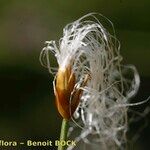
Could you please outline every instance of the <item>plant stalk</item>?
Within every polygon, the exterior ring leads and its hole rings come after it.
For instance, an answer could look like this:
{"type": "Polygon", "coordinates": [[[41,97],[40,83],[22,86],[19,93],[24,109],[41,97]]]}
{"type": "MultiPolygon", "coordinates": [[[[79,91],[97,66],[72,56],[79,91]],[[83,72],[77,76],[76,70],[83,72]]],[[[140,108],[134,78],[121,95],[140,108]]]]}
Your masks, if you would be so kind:
{"type": "MultiPolygon", "coordinates": [[[[65,119],[63,119],[61,129],[60,138],[60,142],[61,144],[61,141],[67,141],[67,136],[69,125],[69,121],[65,119]]],[[[58,145],[58,150],[66,150],[67,147],[60,144],[59,147],[58,145]]]]}

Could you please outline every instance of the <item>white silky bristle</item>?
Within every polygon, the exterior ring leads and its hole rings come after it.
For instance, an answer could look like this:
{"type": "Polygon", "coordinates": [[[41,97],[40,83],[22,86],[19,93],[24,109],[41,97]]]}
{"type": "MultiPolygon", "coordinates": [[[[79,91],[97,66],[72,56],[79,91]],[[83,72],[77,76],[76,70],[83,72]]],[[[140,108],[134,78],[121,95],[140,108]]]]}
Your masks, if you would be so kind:
{"type": "MultiPolygon", "coordinates": [[[[106,150],[115,150],[118,148],[124,148],[126,141],[126,133],[128,125],[127,115],[129,100],[132,97],[137,93],[140,83],[140,79],[137,71],[135,67],[130,65],[126,66],[121,65],[122,58],[119,52],[120,46],[119,42],[115,36],[115,31],[112,35],[105,29],[101,23],[95,16],[102,18],[109,22],[114,30],[112,23],[105,17],[99,14],[91,13],[66,26],[63,31],[63,36],[60,40],[58,48],[54,41],[47,42],[47,47],[45,47],[41,53],[41,60],[47,56],[45,52],[50,51],[55,54],[59,67],[65,67],[72,62],[72,69],[75,74],[77,82],[75,87],[82,88],[83,92],[79,105],[75,113],[75,118],[72,118],[77,125],[81,127],[81,131],[75,139],[77,142],[82,141],[89,144],[95,144],[99,145],[99,149],[106,150]],[[89,74],[90,78],[86,86],[84,87],[80,87],[80,84],[85,77],[86,74],[89,74]],[[131,75],[128,78],[128,72],[131,75]]],[[[50,60],[46,59],[45,65],[49,68],[50,72],[52,72],[49,61],[50,60]]],[[[68,147],[68,150],[74,149],[76,147],[68,147]]],[[[71,129],[70,132],[74,132],[71,129]]]]}

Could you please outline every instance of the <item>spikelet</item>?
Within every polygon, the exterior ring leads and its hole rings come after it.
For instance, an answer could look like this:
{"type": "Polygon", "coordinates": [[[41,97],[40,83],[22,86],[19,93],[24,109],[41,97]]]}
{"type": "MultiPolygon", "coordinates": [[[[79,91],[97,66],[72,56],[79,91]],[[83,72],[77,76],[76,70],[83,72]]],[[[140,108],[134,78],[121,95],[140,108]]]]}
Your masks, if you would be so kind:
{"type": "MultiPolygon", "coordinates": [[[[137,71],[135,67],[131,65],[127,65],[125,66],[121,64],[122,58],[120,54],[120,44],[116,37],[114,32],[112,35],[105,29],[100,21],[96,17],[96,15],[104,19],[112,25],[112,29],[114,30],[112,23],[105,17],[100,14],[91,13],[86,15],[74,22],[69,24],[64,28],[63,32],[63,36],[59,42],[59,47],[57,47],[54,41],[46,42],[47,46],[42,50],[41,55],[41,61],[44,66],[48,67],[50,73],[56,73],[52,70],[57,70],[51,67],[48,55],[50,50],[54,54],[57,60],[60,70],[66,70],[71,64],[71,71],[74,75],[75,81],[67,99],[70,113],[69,118],[72,117],[72,120],[78,125],[75,127],[70,127],[70,134],[72,134],[76,127],[80,126],[81,131],[75,139],[77,142],[81,141],[88,144],[88,146],[91,146],[90,150],[92,149],[92,147],[103,150],[112,150],[121,149],[125,148],[126,140],[126,133],[128,125],[127,113],[129,104],[129,99],[134,96],[137,92],[140,84],[140,79],[137,71]],[[78,102],[74,109],[71,105],[75,102],[72,98],[75,94],[77,90],[82,90],[82,94],[79,93],[78,102]],[[46,58],[45,62],[42,60],[46,58]],[[88,75],[88,80],[86,79],[88,75]],[[74,113],[74,117],[72,116],[74,113]]],[[[69,150],[76,148],[69,146],[68,149],[69,150]]],[[[57,81],[57,72],[55,78],[57,81]]],[[[55,82],[54,85],[55,88],[55,82]]],[[[68,108],[67,111],[68,114],[68,108]]]]}

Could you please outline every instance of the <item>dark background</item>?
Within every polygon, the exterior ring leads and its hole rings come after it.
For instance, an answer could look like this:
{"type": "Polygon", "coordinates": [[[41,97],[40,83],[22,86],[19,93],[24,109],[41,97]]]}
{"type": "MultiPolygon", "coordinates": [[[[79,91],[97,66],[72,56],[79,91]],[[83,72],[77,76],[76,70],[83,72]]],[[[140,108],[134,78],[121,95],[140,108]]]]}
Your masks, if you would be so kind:
{"type": "MultiPolygon", "coordinates": [[[[150,10],[150,0],[68,0],[5,0],[0,0],[0,139],[9,140],[26,141],[26,139],[41,140],[49,139],[52,140],[58,139],[61,125],[61,119],[55,107],[52,83],[53,78],[46,69],[42,68],[39,62],[39,55],[41,50],[44,46],[44,41],[49,40],[58,40],[62,35],[62,29],[67,24],[90,12],[97,12],[101,13],[110,19],[114,24],[117,36],[121,43],[121,53],[124,58],[123,62],[129,64],[134,64],[137,68],[141,77],[141,87],[138,94],[134,100],[135,102],[145,100],[150,94],[149,90],[150,88],[150,10]]],[[[144,126],[144,122],[147,121],[147,125],[139,134],[140,136],[138,140],[131,149],[140,150],[148,150],[150,146],[150,114],[145,117],[139,122],[131,125],[129,136],[136,133],[136,127],[144,126]]],[[[136,107],[135,109],[142,112],[149,104],[149,103],[136,107]]],[[[15,149],[29,149],[28,147],[14,148],[15,149]]],[[[55,59],[52,57],[51,59],[56,67],[55,59]]]]}

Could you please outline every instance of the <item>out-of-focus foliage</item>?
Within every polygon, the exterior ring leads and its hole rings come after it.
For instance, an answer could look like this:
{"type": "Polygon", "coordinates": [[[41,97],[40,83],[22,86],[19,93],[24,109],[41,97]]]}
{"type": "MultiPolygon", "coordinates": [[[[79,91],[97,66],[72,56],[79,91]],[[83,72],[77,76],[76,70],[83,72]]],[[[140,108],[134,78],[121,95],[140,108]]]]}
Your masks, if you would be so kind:
{"type": "MultiPolygon", "coordinates": [[[[55,108],[52,84],[52,77],[46,69],[42,68],[38,60],[40,51],[44,45],[44,41],[49,40],[58,40],[62,35],[62,30],[65,25],[90,12],[98,12],[109,18],[114,24],[117,37],[121,43],[121,53],[124,58],[124,62],[134,64],[142,77],[142,88],[138,96],[139,100],[144,99],[149,95],[148,87],[150,82],[150,68],[149,70],[150,62],[150,18],[150,1],[148,0],[139,1],[133,0],[84,0],[35,0],[8,0],[10,1],[0,0],[0,86],[0,91],[1,95],[0,102],[0,138],[3,137],[18,138],[19,140],[27,138],[34,138],[41,139],[46,138],[57,139],[59,134],[61,117],[60,118],[55,108]]],[[[145,139],[149,137],[150,128],[146,128],[141,135],[145,139]]],[[[148,144],[141,139],[141,146],[140,150],[144,150],[143,146],[148,144]]],[[[52,65],[57,66],[56,62],[52,56],[51,59],[52,65]]]]}

